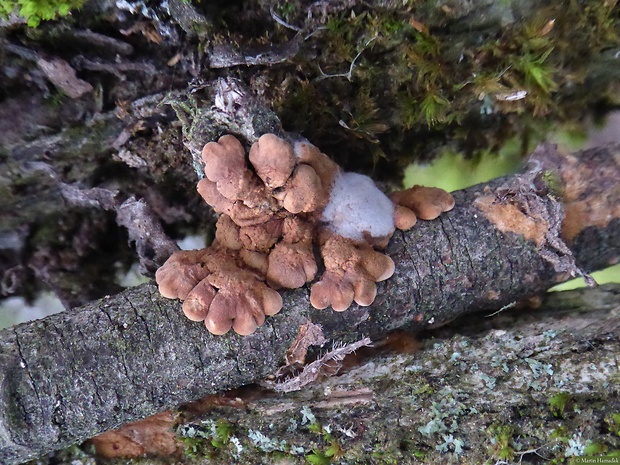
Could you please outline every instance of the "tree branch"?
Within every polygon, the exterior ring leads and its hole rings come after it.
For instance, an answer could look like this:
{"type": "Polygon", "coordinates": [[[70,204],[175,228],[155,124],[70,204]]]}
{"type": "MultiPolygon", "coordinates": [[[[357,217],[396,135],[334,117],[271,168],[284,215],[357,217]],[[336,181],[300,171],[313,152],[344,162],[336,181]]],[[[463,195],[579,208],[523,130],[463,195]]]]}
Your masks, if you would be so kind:
{"type": "MultiPolygon", "coordinates": [[[[491,318],[486,312],[472,315],[420,336],[400,331],[345,360],[337,376],[324,376],[334,372],[333,363],[325,367],[319,380],[299,391],[277,394],[263,392],[255,386],[208,398],[181,409],[190,420],[176,430],[201,454],[209,456],[209,464],[272,463],[274,448],[292,463],[304,463],[303,456],[326,454],[326,450],[339,451],[334,463],[414,463],[413,454],[420,463],[499,464],[535,464],[567,461],[567,455],[611,454],[620,444],[612,418],[620,408],[618,359],[620,354],[619,284],[607,284],[598,288],[548,293],[538,310],[504,312],[491,318]],[[213,430],[222,423],[228,427],[229,438],[218,436],[213,430]]],[[[162,428],[153,420],[130,424],[116,432],[103,434],[94,441],[98,455],[119,458],[143,450],[164,455],[174,449],[175,434],[169,431],[174,414],[169,413],[162,428]],[[157,435],[168,437],[167,450],[148,439],[157,435]]],[[[182,460],[189,460],[192,449],[186,449],[182,460]]],[[[153,460],[136,458],[137,465],[153,460]]]]}
{"type": "Polygon", "coordinates": [[[618,184],[607,181],[619,178],[618,147],[595,149],[566,157],[551,147],[544,147],[535,153],[530,169],[523,174],[502,178],[455,193],[456,208],[436,221],[419,223],[412,231],[396,234],[386,250],[396,263],[395,276],[380,285],[377,299],[371,307],[354,307],[343,313],[316,310],[310,307],[307,288],[284,292],[284,310],[270,319],[252,336],[212,336],[199,324],[188,321],[181,313],[179,302],[162,298],[150,283],[75,309],[0,332],[0,462],[11,465],[80,441],[117,426],[205,395],[256,381],[276,371],[297,334],[298,327],[309,320],[322,326],[325,338],[340,342],[351,342],[366,336],[374,338],[398,328],[422,329],[483,309],[497,309],[522,297],[540,292],[565,278],[574,269],[594,270],[618,260],[620,253],[620,196],[618,184]],[[563,247],[558,228],[563,216],[560,205],[570,213],[562,225],[570,224],[570,250],[563,247]],[[576,265],[568,266],[571,252],[577,259],[576,265]],[[559,202],[558,192],[563,192],[564,204],[559,202]],[[589,208],[574,208],[576,202],[589,208]]]}

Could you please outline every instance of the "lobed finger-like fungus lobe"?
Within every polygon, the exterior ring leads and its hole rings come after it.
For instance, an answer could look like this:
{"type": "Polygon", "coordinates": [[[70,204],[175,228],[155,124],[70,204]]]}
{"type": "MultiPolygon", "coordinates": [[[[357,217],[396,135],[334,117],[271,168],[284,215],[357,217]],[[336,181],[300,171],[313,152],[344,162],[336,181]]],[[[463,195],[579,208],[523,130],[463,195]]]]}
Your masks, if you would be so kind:
{"type": "Polygon", "coordinates": [[[394,270],[393,260],[374,249],[384,247],[396,228],[407,229],[414,225],[417,218],[432,219],[455,206],[452,196],[443,190],[418,186],[395,194],[391,199],[381,192],[368,177],[353,173],[344,173],[331,159],[305,140],[291,143],[272,134],[265,134],[251,147],[247,156],[241,143],[232,135],[225,135],[216,142],[207,142],[202,152],[206,175],[197,185],[198,193],[220,214],[213,243],[207,249],[175,252],[155,275],[162,296],[184,300],[183,311],[189,319],[204,322],[209,331],[215,334],[224,334],[232,328],[241,335],[250,334],[265,321],[265,316],[277,314],[283,305],[278,288],[298,288],[315,279],[319,268],[318,260],[322,260],[326,272],[311,287],[310,303],[319,310],[330,306],[337,311],[345,311],[354,301],[360,305],[370,305],[376,297],[376,283],[389,278],[394,270]]]}

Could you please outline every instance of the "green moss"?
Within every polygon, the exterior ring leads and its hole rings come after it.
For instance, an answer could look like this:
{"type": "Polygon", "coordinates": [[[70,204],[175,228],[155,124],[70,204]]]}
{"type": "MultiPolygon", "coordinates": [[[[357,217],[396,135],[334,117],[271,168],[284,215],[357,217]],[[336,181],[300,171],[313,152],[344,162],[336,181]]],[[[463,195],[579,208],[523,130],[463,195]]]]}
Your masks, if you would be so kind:
{"type": "Polygon", "coordinates": [[[276,4],[275,10],[277,14],[285,20],[288,20],[295,11],[295,7],[294,3],[286,1],[282,3],[277,5],[276,4]]]}
{"type": "Polygon", "coordinates": [[[316,419],[309,408],[302,408],[302,424],[307,420],[311,422],[307,427],[310,432],[320,436],[321,442],[325,444],[325,448],[314,448],[312,452],[304,457],[308,462],[315,465],[322,465],[331,463],[331,462],[340,458],[345,454],[339,442],[331,435],[331,428],[323,427],[316,419]]]}
{"type": "Polygon", "coordinates": [[[64,103],[66,99],[66,95],[60,90],[56,89],[46,98],[45,103],[52,108],[57,110],[61,108],[64,103]]]}
{"type": "Polygon", "coordinates": [[[233,435],[233,425],[225,419],[219,419],[216,423],[215,427],[215,431],[213,435],[211,440],[211,444],[216,448],[220,448],[228,445],[230,440],[233,435]]]}
{"type": "Polygon", "coordinates": [[[488,432],[491,436],[491,443],[488,448],[489,452],[492,456],[494,458],[502,460],[513,460],[515,453],[512,439],[514,431],[513,428],[507,425],[494,424],[489,427],[488,432]]]}
{"type": "Polygon", "coordinates": [[[541,176],[542,180],[549,191],[549,193],[557,197],[561,198],[563,195],[562,181],[557,174],[553,171],[544,171],[541,176]]]}
{"type": "Polygon", "coordinates": [[[313,452],[305,457],[307,462],[313,465],[329,465],[331,462],[331,458],[321,452],[315,449],[313,452]]]}
{"type": "Polygon", "coordinates": [[[569,434],[565,426],[561,426],[557,428],[556,428],[551,432],[550,437],[551,439],[560,441],[561,442],[568,442],[569,434]]]}
{"type": "Polygon", "coordinates": [[[617,436],[620,436],[620,413],[612,413],[611,416],[605,419],[606,423],[608,424],[609,430],[611,433],[617,436]]]}
{"type": "Polygon", "coordinates": [[[549,49],[538,56],[527,53],[515,59],[515,68],[523,74],[526,85],[530,88],[538,87],[544,94],[548,94],[557,91],[558,87],[552,76],[553,72],[553,68],[546,62],[553,49],[549,49]]]}
{"type": "Polygon", "coordinates": [[[584,455],[587,456],[591,456],[604,454],[608,451],[608,447],[606,445],[599,442],[591,442],[585,447],[584,451],[584,455]]]}
{"type": "Polygon", "coordinates": [[[221,418],[215,421],[210,419],[202,421],[199,425],[187,425],[180,427],[177,433],[178,438],[185,448],[185,454],[191,458],[210,457],[223,453],[229,453],[231,449],[231,443],[235,443],[234,434],[234,425],[226,419],[221,418]]]}
{"type": "Polygon", "coordinates": [[[339,458],[343,455],[344,452],[340,446],[336,441],[332,440],[332,442],[328,448],[322,451],[318,449],[314,449],[310,454],[306,455],[306,461],[314,465],[326,465],[339,458]]]}
{"type": "Polygon", "coordinates": [[[86,0],[0,0],[0,18],[7,18],[9,14],[15,11],[26,20],[29,27],[35,28],[44,20],[51,20],[61,16],[67,16],[70,11],[81,8],[86,0]]]}
{"type": "Polygon", "coordinates": [[[423,117],[429,128],[437,124],[450,122],[449,121],[455,117],[449,113],[450,103],[445,97],[434,93],[430,93],[425,96],[420,105],[421,117],[423,117]]]}
{"type": "Polygon", "coordinates": [[[179,440],[183,447],[183,454],[189,458],[193,459],[203,457],[207,455],[209,450],[208,446],[208,442],[205,438],[195,437],[191,438],[187,437],[180,437],[179,440]]]}
{"type": "MultiPolygon", "coordinates": [[[[397,458],[389,457],[389,454],[384,451],[373,451],[370,455],[371,458],[376,459],[380,461],[380,463],[387,465],[397,465],[399,462],[397,458]]],[[[380,447],[382,446],[377,446],[380,447]]]]}
{"type": "MultiPolygon", "coordinates": [[[[302,53],[295,58],[298,72],[287,74],[286,86],[276,86],[280,91],[276,98],[277,111],[289,129],[299,131],[328,151],[329,141],[341,143],[346,140],[353,155],[340,151],[340,162],[346,164],[350,156],[355,159],[356,167],[377,168],[377,158],[404,165],[397,157],[424,158],[439,144],[448,145],[460,152],[470,154],[502,146],[507,139],[516,137],[523,142],[522,152],[540,137],[549,121],[573,122],[582,118],[585,109],[608,101],[617,85],[604,66],[596,71],[603,50],[616,48],[620,21],[609,2],[553,1],[537,10],[536,16],[508,25],[492,36],[473,31],[461,32],[445,29],[446,14],[426,2],[416,2],[414,21],[411,15],[411,5],[338,11],[328,16],[325,28],[312,36],[306,45],[314,51],[309,61],[302,53]],[[597,76],[596,87],[582,85],[593,75],[597,76]]],[[[288,2],[285,6],[289,16],[298,18],[288,2]]]]}
{"type": "Polygon", "coordinates": [[[552,414],[556,417],[563,417],[566,408],[568,403],[572,401],[572,397],[570,394],[563,392],[556,394],[549,399],[549,407],[552,414]]]}

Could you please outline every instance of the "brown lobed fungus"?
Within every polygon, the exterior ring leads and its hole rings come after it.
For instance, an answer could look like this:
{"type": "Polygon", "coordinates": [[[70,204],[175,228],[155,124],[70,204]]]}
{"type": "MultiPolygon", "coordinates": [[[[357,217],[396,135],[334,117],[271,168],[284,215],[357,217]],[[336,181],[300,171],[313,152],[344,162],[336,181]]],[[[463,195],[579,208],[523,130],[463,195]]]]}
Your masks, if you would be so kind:
{"type": "Polygon", "coordinates": [[[315,279],[319,269],[315,249],[319,252],[326,270],[311,288],[310,302],[315,308],[322,309],[330,306],[337,311],[345,311],[353,302],[366,307],[376,298],[376,283],[389,278],[394,273],[394,263],[388,256],[376,250],[385,246],[396,229],[409,229],[419,219],[432,219],[455,206],[452,196],[443,190],[418,186],[392,195],[391,199],[381,192],[368,177],[353,173],[345,173],[328,157],[306,141],[289,142],[272,134],[265,134],[250,148],[248,156],[240,142],[233,136],[225,135],[216,142],[207,143],[202,152],[206,175],[198,184],[198,192],[219,215],[215,239],[207,249],[175,252],[156,273],[156,279],[163,297],[184,299],[183,311],[190,320],[203,321],[210,332],[222,335],[232,328],[239,334],[250,334],[265,321],[265,316],[277,314],[283,305],[278,288],[300,288],[315,279]]]}

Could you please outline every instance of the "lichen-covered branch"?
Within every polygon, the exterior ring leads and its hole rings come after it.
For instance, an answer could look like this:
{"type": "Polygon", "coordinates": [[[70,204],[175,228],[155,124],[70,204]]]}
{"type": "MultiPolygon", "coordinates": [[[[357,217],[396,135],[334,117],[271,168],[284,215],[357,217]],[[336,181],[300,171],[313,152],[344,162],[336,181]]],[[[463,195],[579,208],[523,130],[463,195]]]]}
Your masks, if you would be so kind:
{"type": "Polygon", "coordinates": [[[343,313],[312,309],[307,288],[283,292],[284,309],[249,337],[208,335],[201,324],[185,320],[179,302],[162,298],[151,283],[67,312],[0,332],[0,462],[14,464],[82,440],[119,425],[211,393],[253,382],[277,371],[301,326],[309,321],[322,326],[325,338],[342,343],[377,337],[397,328],[420,329],[484,309],[497,309],[524,296],[537,293],[566,278],[565,259],[568,252],[561,247],[558,224],[562,212],[553,206],[558,198],[539,175],[547,173],[555,179],[554,191],[589,205],[593,215],[579,215],[580,226],[570,228],[579,231],[566,239],[570,251],[576,258],[576,268],[589,271],[617,261],[620,253],[617,183],[602,191],[594,187],[618,175],[617,147],[592,150],[569,156],[575,163],[554,165],[550,162],[560,155],[550,147],[537,156],[537,165],[525,174],[501,179],[455,193],[456,207],[443,217],[394,236],[386,251],[395,262],[396,270],[392,279],[378,285],[378,295],[372,307],[353,306],[343,313]],[[527,219],[548,225],[542,232],[523,230],[523,225],[497,221],[513,214],[515,206],[527,219]],[[494,196],[495,215],[476,204],[476,199],[494,196]],[[585,173],[585,177],[576,191],[568,181],[585,173]],[[597,170],[584,171],[583,166],[598,166],[597,170]],[[595,199],[608,195],[606,203],[595,199]]]}
{"type": "MultiPolygon", "coordinates": [[[[410,334],[396,334],[377,347],[359,351],[338,373],[294,393],[257,396],[257,389],[233,393],[236,401],[200,409],[190,406],[188,416],[199,415],[177,429],[188,447],[183,457],[190,463],[201,463],[190,459],[191,446],[209,457],[209,463],[225,464],[235,460],[241,463],[272,464],[278,456],[288,463],[301,464],[332,453],[334,463],[412,463],[412,455],[422,464],[536,464],[542,461],[564,463],[568,456],[609,454],[619,449],[620,375],[618,360],[620,353],[619,285],[606,285],[599,288],[547,294],[539,310],[504,312],[490,319],[486,313],[458,320],[415,341],[410,334]],[[211,425],[227,425],[225,437],[211,425]]],[[[126,445],[141,446],[139,436],[132,442],[127,430],[121,430],[117,436],[97,438],[97,450],[113,458],[121,455],[109,446],[113,445],[125,453],[132,452],[126,445]]],[[[148,426],[133,425],[135,430],[144,431],[148,426]]],[[[183,441],[177,447],[183,452],[183,441]]]]}

